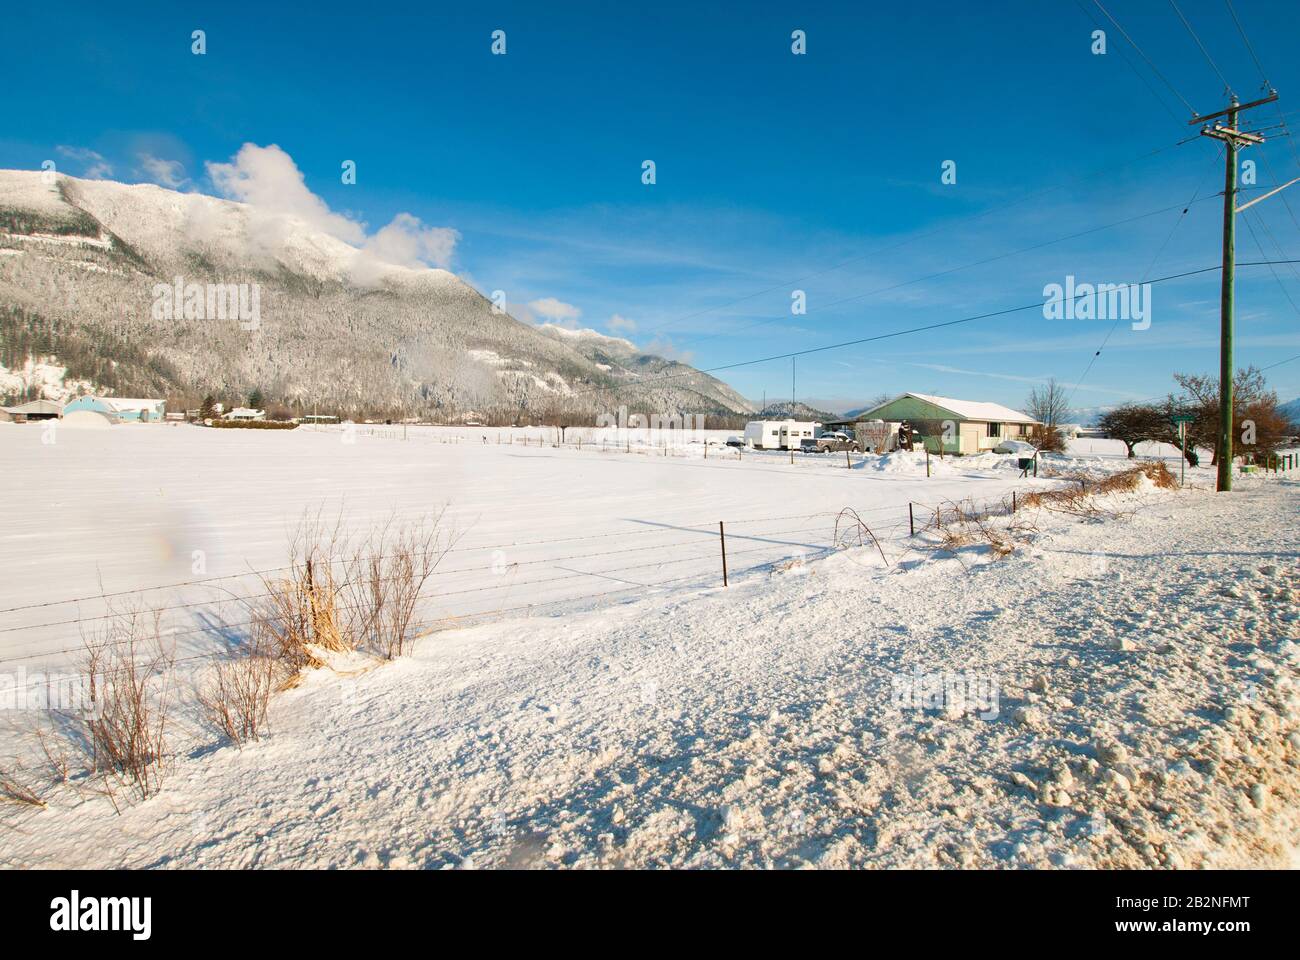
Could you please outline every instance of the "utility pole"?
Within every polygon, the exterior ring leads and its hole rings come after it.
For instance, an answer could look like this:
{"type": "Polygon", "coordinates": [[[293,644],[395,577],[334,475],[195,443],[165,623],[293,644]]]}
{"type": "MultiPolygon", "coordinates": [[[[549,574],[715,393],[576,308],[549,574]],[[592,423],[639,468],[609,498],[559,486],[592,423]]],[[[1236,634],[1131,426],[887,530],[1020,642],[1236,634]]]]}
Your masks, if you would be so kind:
{"type": "Polygon", "coordinates": [[[1277,100],[1277,92],[1269,91],[1269,96],[1241,105],[1234,95],[1228,108],[1211,114],[1193,117],[1189,124],[1203,124],[1220,117],[1226,117],[1226,125],[1216,122],[1212,126],[1202,125],[1201,135],[1221,140],[1225,146],[1225,174],[1221,288],[1221,333],[1219,430],[1216,491],[1230,492],[1232,483],[1231,469],[1233,456],[1233,361],[1236,196],[1237,188],[1237,152],[1243,147],[1264,142],[1263,136],[1238,130],[1239,112],[1277,100]]]}

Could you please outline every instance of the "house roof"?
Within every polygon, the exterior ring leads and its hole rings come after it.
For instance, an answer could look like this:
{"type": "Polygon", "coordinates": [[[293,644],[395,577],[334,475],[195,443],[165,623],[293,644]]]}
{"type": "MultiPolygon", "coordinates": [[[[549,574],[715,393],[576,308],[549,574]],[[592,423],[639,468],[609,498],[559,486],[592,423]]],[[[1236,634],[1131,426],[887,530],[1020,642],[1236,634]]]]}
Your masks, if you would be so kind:
{"type": "Polygon", "coordinates": [[[163,404],[162,399],[151,399],[102,397],[103,401],[116,411],[133,411],[156,407],[163,404]]]}
{"type": "Polygon", "coordinates": [[[983,401],[973,401],[907,392],[860,414],[857,419],[870,419],[873,413],[906,397],[912,397],[941,408],[955,415],[957,420],[1031,424],[1037,422],[1022,412],[996,403],[983,401]]]}
{"type": "Polygon", "coordinates": [[[162,405],[164,401],[160,399],[127,398],[109,397],[86,395],[88,396],[76,398],[98,401],[115,413],[126,411],[137,411],[154,408],[162,405]]]}
{"type": "Polygon", "coordinates": [[[59,415],[63,409],[63,405],[54,401],[41,399],[30,401],[18,405],[2,408],[7,412],[21,415],[44,414],[50,414],[59,415]]]}

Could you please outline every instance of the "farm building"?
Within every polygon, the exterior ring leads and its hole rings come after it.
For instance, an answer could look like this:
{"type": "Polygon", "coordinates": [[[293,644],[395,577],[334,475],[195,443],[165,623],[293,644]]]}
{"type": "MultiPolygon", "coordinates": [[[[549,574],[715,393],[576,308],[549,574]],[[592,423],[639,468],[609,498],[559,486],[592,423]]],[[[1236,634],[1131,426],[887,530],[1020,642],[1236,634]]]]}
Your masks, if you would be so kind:
{"type": "Polygon", "coordinates": [[[64,414],[82,410],[89,410],[107,414],[120,421],[157,422],[165,419],[165,401],[158,399],[147,399],[104,397],[85,395],[70,401],[64,408],[64,414]]]}
{"type": "Polygon", "coordinates": [[[905,422],[915,428],[921,427],[927,449],[935,453],[941,452],[949,454],[974,454],[989,450],[1005,440],[1024,439],[1036,422],[1024,413],[996,403],[965,400],[913,393],[905,393],[860,414],[856,427],[863,429],[867,421],[875,420],[884,421],[889,439],[887,449],[895,447],[899,425],[905,422]],[[951,423],[951,427],[945,431],[946,423],[951,423]]]}
{"type": "Polygon", "coordinates": [[[63,405],[54,401],[41,399],[7,407],[0,407],[0,419],[12,420],[16,422],[56,419],[63,413],[63,405]]]}
{"type": "Polygon", "coordinates": [[[235,407],[225,415],[227,419],[238,420],[261,420],[265,419],[265,411],[244,407],[235,407]]]}
{"type": "Polygon", "coordinates": [[[798,449],[802,439],[816,437],[818,423],[789,420],[770,420],[768,421],[751,421],[746,425],[744,436],[747,445],[757,449],[798,449]]]}

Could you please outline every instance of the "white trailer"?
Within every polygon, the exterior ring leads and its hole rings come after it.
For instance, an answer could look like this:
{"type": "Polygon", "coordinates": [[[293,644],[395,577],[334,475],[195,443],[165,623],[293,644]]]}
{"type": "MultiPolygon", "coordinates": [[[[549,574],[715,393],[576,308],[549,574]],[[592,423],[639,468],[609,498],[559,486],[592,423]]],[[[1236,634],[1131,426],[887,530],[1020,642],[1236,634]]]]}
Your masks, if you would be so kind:
{"type": "Polygon", "coordinates": [[[744,438],[747,446],[758,449],[782,450],[799,448],[802,440],[815,438],[817,425],[813,422],[804,422],[792,420],[773,420],[769,421],[751,421],[746,425],[744,438]]]}

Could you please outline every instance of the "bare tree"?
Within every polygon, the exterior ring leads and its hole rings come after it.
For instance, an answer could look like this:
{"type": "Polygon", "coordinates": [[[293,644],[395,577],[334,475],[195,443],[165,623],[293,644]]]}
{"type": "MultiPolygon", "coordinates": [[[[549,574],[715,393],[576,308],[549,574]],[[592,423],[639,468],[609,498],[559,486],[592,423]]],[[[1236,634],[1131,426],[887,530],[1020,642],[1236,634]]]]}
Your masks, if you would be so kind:
{"type": "Polygon", "coordinates": [[[1026,412],[1038,423],[1030,432],[1030,442],[1040,450],[1061,451],[1065,450],[1065,441],[1060,429],[1068,415],[1068,396],[1063,386],[1050,378],[1042,388],[1036,387],[1032,389],[1026,402],[1026,412]]]}

